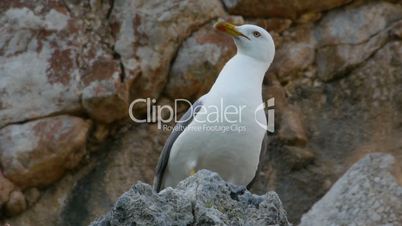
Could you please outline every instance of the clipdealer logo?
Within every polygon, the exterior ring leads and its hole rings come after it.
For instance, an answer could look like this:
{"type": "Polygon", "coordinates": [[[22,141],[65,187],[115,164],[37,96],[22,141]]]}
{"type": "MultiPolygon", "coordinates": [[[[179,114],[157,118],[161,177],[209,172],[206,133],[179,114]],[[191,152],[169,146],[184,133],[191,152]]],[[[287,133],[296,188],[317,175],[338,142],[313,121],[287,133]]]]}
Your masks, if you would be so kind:
{"type": "MultiPolygon", "coordinates": [[[[203,125],[198,128],[191,128],[197,130],[226,132],[231,131],[244,132],[246,129],[242,122],[244,113],[247,109],[247,105],[236,105],[226,104],[222,98],[217,105],[210,105],[206,106],[200,105],[193,105],[189,100],[183,99],[176,99],[173,106],[169,105],[157,105],[156,99],[150,98],[141,98],[133,101],[131,103],[128,110],[129,115],[132,121],[138,123],[156,123],[158,128],[171,130],[175,128],[168,125],[172,122],[179,123],[184,123],[189,120],[193,120],[203,125]],[[178,118],[178,107],[183,104],[188,105],[188,109],[191,109],[191,116],[184,118],[178,118]],[[142,118],[137,118],[133,112],[137,104],[146,105],[146,116],[142,118]],[[197,117],[191,117],[195,115],[196,113],[197,117]]],[[[270,132],[275,132],[275,108],[275,98],[271,98],[254,109],[254,117],[257,124],[262,128],[270,132]],[[265,114],[267,121],[261,121],[261,111],[265,114]]]]}

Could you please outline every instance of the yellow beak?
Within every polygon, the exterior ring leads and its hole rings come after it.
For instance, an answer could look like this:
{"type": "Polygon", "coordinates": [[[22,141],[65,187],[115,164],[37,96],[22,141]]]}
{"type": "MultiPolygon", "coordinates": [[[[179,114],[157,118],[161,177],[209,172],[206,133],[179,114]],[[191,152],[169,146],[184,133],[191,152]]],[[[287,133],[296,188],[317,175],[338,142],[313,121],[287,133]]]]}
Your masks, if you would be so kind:
{"type": "Polygon", "coordinates": [[[214,24],[214,28],[219,31],[223,32],[231,36],[236,37],[241,36],[249,40],[250,40],[249,38],[238,30],[235,25],[231,24],[227,22],[222,21],[218,21],[218,22],[214,24]]]}

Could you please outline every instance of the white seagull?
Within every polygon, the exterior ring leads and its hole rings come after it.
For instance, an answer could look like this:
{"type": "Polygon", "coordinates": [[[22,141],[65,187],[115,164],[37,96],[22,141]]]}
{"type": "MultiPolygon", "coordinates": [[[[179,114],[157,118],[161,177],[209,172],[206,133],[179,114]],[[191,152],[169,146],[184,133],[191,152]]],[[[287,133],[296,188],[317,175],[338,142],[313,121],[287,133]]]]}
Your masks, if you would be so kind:
{"type": "Polygon", "coordinates": [[[176,186],[180,181],[202,169],[206,169],[216,172],[225,180],[236,185],[249,186],[256,176],[260,160],[260,154],[265,150],[267,138],[266,128],[267,122],[265,113],[261,106],[263,106],[262,91],[262,85],[265,74],[273,60],[275,53],[275,47],[271,35],[263,28],[249,24],[237,26],[221,21],[213,25],[216,29],[232,36],[237,48],[237,53],[225,65],[209,92],[197,100],[193,105],[184,115],[167,140],[160,157],[154,181],[154,190],[158,192],[164,188],[176,186]]]}

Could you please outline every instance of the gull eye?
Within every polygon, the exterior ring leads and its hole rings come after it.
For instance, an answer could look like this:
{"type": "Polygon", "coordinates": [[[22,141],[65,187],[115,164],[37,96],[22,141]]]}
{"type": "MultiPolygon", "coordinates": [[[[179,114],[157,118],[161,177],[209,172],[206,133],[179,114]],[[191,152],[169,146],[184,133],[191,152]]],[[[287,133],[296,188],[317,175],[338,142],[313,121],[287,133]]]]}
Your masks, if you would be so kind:
{"type": "Polygon", "coordinates": [[[256,37],[257,38],[261,36],[261,33],[257,32],[259,31],[254,31],[253,33],[254,37],[256,37]]]}

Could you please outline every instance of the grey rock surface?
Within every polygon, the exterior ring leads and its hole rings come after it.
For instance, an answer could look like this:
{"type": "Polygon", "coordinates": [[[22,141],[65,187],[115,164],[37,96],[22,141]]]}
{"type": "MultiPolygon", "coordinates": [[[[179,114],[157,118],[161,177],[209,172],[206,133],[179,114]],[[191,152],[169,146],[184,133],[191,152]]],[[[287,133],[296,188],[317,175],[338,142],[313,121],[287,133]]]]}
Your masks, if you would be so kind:
{"type": "Polygon", "coordinates": [[[368,155],[354,165],[339,179],[325,196],[313,206],[311,210],[306,214],[302,218],[300,226],[320,226],[324,225],[339,226],[343,225],[364,226],[393,226],[402,225],[402,187],[392,173],[398,172],[395,169],[395,158],[388,154],[374,153],[368,155]]]}
{"type": "Polygon", "coordinates": [[[205,170],[201,170],[197,174],[182,181],[175,189],[171,188],[167,188],[159,193],[155,193],[150,185],[142,183],[138,183],[120,197],[111,211],[101,218],[96,221],[92,222],[91,226],[101,226],[108,225],[112,226],[147,225],[266,225],[285,226],[289,225],[286,214],[278,195],[274,192],[269,192],[261,196],[254,195],[241,187],[236,186],[226,183],[218,174],[205,170]]]}

